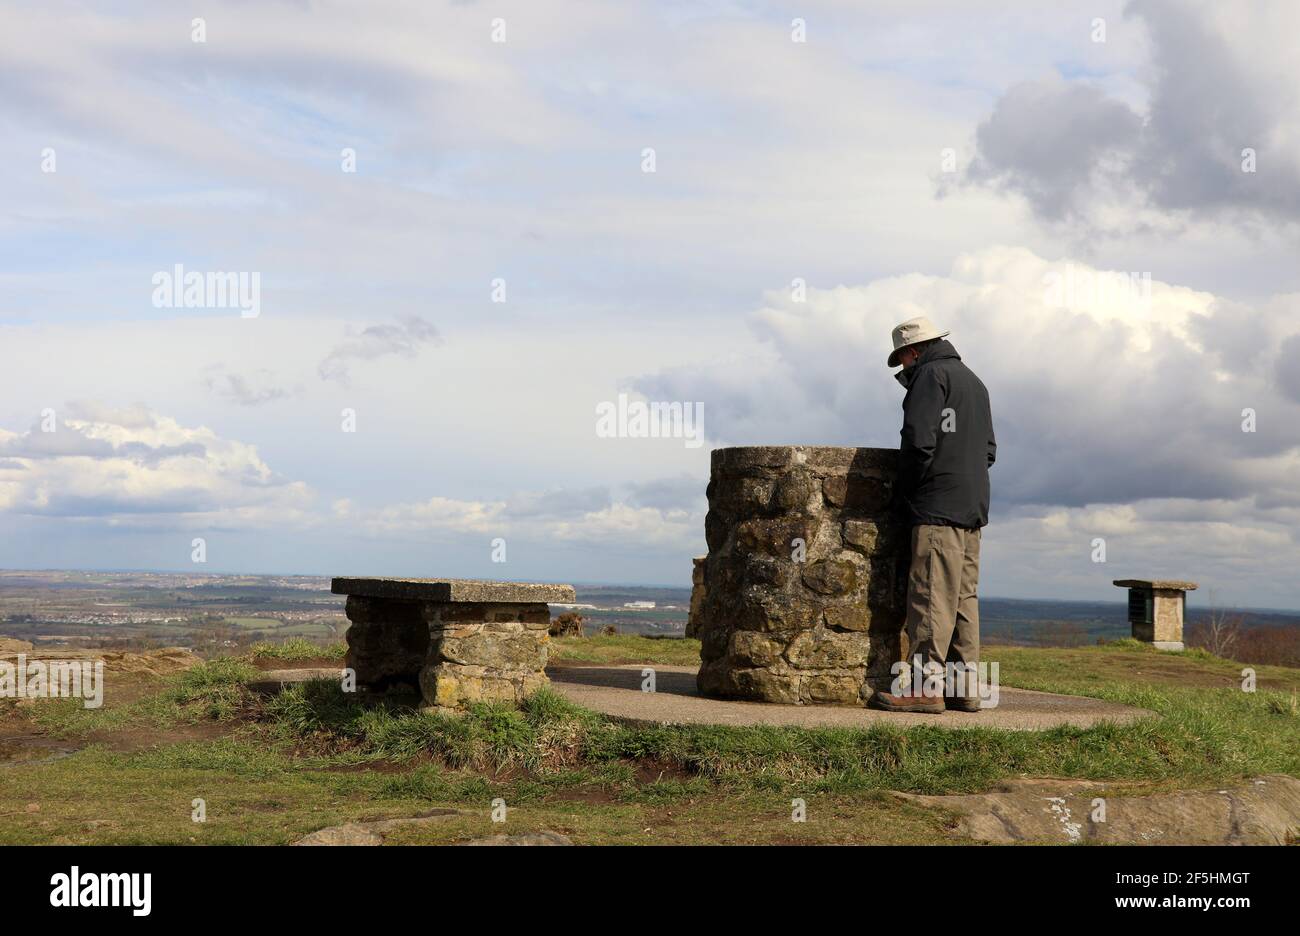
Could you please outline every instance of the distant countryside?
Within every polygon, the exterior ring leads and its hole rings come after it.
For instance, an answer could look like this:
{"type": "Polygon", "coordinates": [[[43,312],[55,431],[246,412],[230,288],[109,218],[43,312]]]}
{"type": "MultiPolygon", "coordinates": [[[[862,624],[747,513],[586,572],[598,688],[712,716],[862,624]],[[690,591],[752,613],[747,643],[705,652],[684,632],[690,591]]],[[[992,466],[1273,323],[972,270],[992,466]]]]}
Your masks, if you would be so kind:
{"type": "MultiPolygon", "coordinates": [[[[181,645],[202,656],[229,655],[260,643],[277,643],[296,638],[323,645],[341,642],[348,626],[343,597],[330,594],[330,577],[233,575],[147,572],[0,571],[0,634],[47,647],[138,649],[181,645]]],[[[1130,635],[1123,602],[1075,602],[981,597],[982,641],[990,646],[1077,647],[1126,638],[1130,635]]],[[[553,616],[578,614],[585,634],[608,633],[670,638],[683,637],[690,603],[690,588],[578,584],[574,605],[551,605],[553,616]]],[[[1188,607],[1187,643],[1245,663],[1300,666],[1300,613],[1277,610],[1188,607]]]]}

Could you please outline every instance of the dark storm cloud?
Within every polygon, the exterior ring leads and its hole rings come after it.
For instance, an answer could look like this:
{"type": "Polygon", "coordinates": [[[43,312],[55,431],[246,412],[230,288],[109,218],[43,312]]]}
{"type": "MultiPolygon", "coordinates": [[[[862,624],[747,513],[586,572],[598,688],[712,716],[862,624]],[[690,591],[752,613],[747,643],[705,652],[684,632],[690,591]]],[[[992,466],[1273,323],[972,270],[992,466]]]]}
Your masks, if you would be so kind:
{"type": "Polygon", "coordinates": [[[1278,386],[1284,395],[1293,402],[1300,403],[1300,333],[1285,340],[1280,347],[1275,369],[1278,386]]]}
{"type": "Polygon", "coordinates": [[[1289,17],[1285,8],[1270,4],[1232,6],[1233,32],[1225,33],[1220,10],[1210,5],[1166,0],[1139,0],[1128,7],[1128,14],[1146,25],[1153,48],[1148,106],[1144,115],[1084,82],[1054,78],[1017,84],[1008,89],[976,132],[977,151],[966,180],[1024,195],[1038,216],[1048,221],[1069,221],[1084,217],[1104,227],[1115,222],[1113,215],[1104,221],[1094,212],[1100,203],[1127,209],[1149,208],[1194,219],[1212,219],[1222,216],[1300,222],[1300,160],[1284,145],[1300,132],[1299,75],[1293,50],[1269,33],[1289,17]],[[1255,151],[1255,172],[1243,171],[1243,150],[1255,151]],[[1252,37],[1251,55],[1244,55],[1240,37],[1252,37]],[[1291,81],[1278,83],[1277,75],[1290,75],[1291,81]]]}
{"type": "Polygon", "coordinates": [[[1088,197],[1093,173],[1102,159],[1129,157],[1140,139],[1141,118],[1124,103],[1110,99],[1094,88],[1055,79],[1017,84],[998,102],[992,115],[977,130],[978,154],[969,171],[968,179],[1024,194],[1038,214],[1055,220],[1075,215],[1077,199],[1088,197]]]}

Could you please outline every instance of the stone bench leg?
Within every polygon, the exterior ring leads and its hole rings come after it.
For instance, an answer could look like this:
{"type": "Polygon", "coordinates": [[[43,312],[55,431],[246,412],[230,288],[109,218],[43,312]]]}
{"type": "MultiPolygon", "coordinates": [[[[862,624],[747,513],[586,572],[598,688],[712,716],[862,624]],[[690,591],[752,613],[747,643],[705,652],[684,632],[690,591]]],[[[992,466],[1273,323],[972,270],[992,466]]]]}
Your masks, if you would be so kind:
{"type": "Polygon", "coordinates": [[[346,637],[348,648],[346,665],[356,672],[358,687],[375,693],[404,688],[420,691],[426,705],[457,709],[471,702],[492,700],[518,702],[548,682],[545,672],[550,616],[547,603],[448,602],[351,596],[347,600],[346,611],[350,624],[346,637]]]}
{"type": "Polygon", "coordinates": [[[350,622],[345,638],[348,647],[345,666],[355,671],[358,687],[373,692],[406,689],[418,692],[420,672],[428,655],[429,629],[423,617],[423,602],[356,596],[347,597],[346,614],[350,622]]]}
{"type": "Polygon", "coordinates": [[[549,639],[550,608],[544,603],[427,603],[424,610],[428,626],[429,644],[427,657],[418,677],[425,704],[440,707],[459,707],[478,701],[505,701],[517,703],[548,682],[545,671],[549,639]]]}

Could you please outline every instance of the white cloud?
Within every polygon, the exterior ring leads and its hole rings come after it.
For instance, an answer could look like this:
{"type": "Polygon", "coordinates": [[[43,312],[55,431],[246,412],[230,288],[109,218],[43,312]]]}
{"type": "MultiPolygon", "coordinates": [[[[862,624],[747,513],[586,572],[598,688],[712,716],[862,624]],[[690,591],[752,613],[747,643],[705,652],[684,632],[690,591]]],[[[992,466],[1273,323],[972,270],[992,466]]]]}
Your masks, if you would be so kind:
{"type": "Polygon", "coordinates": [[[348,517],[372,534],[425,533],[441,534],[470,532],[479,533],[492,531],[505,507],[504,503],[467,501],[435,496],[421,502],[396,504],[367,512],[348,511],[348,517]]]}
{"type": "Polygon", "coordinates": [[[514,537],[530,542],[613,548],[620,551],[646,554],[677,551],[690,556],[703,544],[703,512],[697,511],[634,506],[622,501],[608,501],[599,507],[583,506],[590,499],[584,491],[518,492],[505,501],[486,502],[437,497],[418,502],[392,504],[373,509],[361,509],[346,501],[334,504],[335,517],[373,536],[394,536],[416,541],[442,539],[468,542],[464,535],[514,537]],[[536,506],[541,502],[551,503],[543,512],[536,506]]]}
{"type": "Polygon", "coordinates": [[[1071,553],[1086,562],[1088,542],[1096,535],[1118,536],[1150,547],[1133,561],[1158,564],[1167,556],[1225,571],[1229,560],[1196,544],[1222,544],[1225,513],[1238,531],[1231,544],[1273,569],[1282,542],[1286,561],[1300,561],[1300,550],[1284,526],[1300,502],[1300,406],[1274,374],[1296,366],[1274,339],[1294,331],[1300,321],[1300,297],[1279,297],[1256,308],[1220,301],[1215,295],[1155,280],[1135,293],[1102,295],[1085,288],[1071,303],[1061,304],[1060,284],[1095,282],[1104,271],[1071,261],[1048,261],[1022,248],[996,247],[958,257],[948,277],[909,275],[877,279],[863,286],[810,291],[804,304],[774,291],[749,324],[766,346],[761,368],[751,355],[702,368],[678,368],[644,376],[636,388],[654,398],[704,399],[715,438],[731,444],[847,444],[897,446],[902,392],[885,366],[890,328],[900,320],[922,312],[953,333],[950,340],[990,389],[1000,457],[993,470],[994,506],[989,542],[1025,537],[1024,562],[1014,574],[1019,590],[1052,576],[1050,563],[1036,552],[1067,536],[1071,553]],[[1249,365],[1241,358],[1240,330],[1245,322],[1254,328],[1249,365]],[[1245,408],[1256,410],[1257,432],[1242,432],[1245,408]]]}
{"type": "Polygon", "coordinates": [[[307,520],[312,494],[305,484],[277,476],[259,456],[253,445],[220,437],[206,426],[188,427],[171,418],[137,407],[119,411],[91,403],[73,403],[66,408],[67,416],[56,414],[53,431],[45,431],[40,422],[22,434],[0,429],[0,451],[9,456],[0,462],[0,510],[27,515],[90,519],[109,524],[160,528],[205,525],[255,526],[307,520]]]}

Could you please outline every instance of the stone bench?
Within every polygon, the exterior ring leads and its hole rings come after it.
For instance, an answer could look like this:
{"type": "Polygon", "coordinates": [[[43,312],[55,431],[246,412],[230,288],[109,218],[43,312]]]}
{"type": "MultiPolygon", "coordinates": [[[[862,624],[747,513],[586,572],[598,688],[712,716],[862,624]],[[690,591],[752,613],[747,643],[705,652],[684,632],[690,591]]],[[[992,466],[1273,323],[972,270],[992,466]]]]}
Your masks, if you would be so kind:
{"type": "Polygon", "coordinates": [[[572,586],[453,579],[333,578],[331,592],[348,596],[345,610],[350,623],[346,636],[348,647],[345,665],[355,671],[358,688],[373,692],[405,688],[418,690],[427,705],[454,709],[473,702],[494,700],[517,702],[545,684],[550,602],[575,602],[572,586]]]}
{"type": "Polygon", "coordinates": [[[1112,581],[1114,585],[1129,589],[1128,614],[1133,639],[1153,644],[1158,649],[1180,651],[1184,649],[1183,634],[1186,592],[1198,588],[1197,583],[1183,580],[1161,580],[1121,579],[1112,581]]]}

